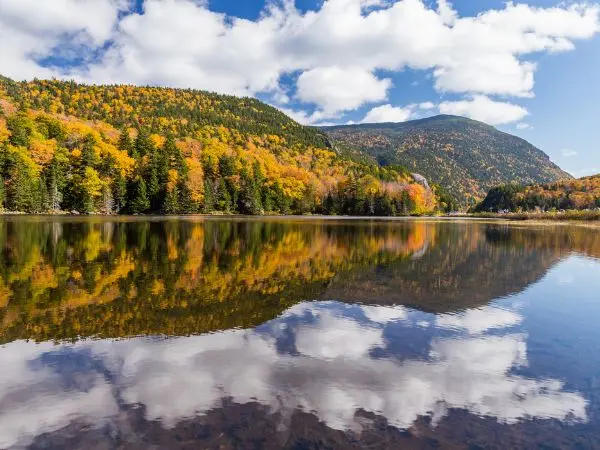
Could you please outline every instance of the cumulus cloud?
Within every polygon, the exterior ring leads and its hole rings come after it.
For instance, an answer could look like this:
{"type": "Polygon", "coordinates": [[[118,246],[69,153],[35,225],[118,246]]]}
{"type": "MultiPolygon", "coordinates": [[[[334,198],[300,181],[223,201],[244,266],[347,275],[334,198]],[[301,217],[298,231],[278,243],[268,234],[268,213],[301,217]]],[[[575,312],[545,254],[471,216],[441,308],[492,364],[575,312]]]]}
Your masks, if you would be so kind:
{"type": "Polygon", "coordinates": [[[246,20],[210,11],[210,3],[191,0],[144,0],[143,11],[123,13],[130,3],[124,0],[0,0],[0,61],[0,72],[16,78],[49,77],[70,77],[89,82],[120,82],[200,88],[242,95],[272,94],[274,100],[284,103],[290,98],[316,106],[323,116],[337,115],[369,103],[385,102],[392,81],[377,75],[380,70],[395,72],[407,69],[425,70],[432,74],[434,87],[439,91],[470,95],[531,97],[534,93],[536,67],[531,55],[573,50],[577,40],[588,39],[600,31],[599,5],[581,4],[544,8],[508,2],[502,9],[484,11],[475,16],[459,16],[447,0],[439,0],[436,6],[420,0],[392,0],[384,2],[361,0],[328,0],[317,10],[301,12],[290,1],[268,5],[257,20],[246,20]],[[47,58],[62,53],[68,59],[70,53],[84,58],[62,67],[49,65],[47,58]],[[281,79],[293,79],[289,94],[284,92],[281,79]]]}
{"type": "Polygon", "coordinates": [[[411,118],[413,114],[413,109],[409,108],[395,107],[389,104],[373,107],[365,116],[362,120],[363,123],[371,123],[394,122],[402,122],[411,118]]]}
{"type": "Polygon", "coordinates": [[[379,79],[370,72],[359,69],[345,69],[338,67],[320,67],[303,72],[299,77],[297,83],[297,97],[304,102],[317,104],[327,113],[332,113],[355,109],[367,102],[377,102],[383,100],[387,97],[387,92],[391,85],[391,79],[379,79]]]}
{"type": "Polygon", "coordinates": [[[36,435],[60,429],[73,420],[99,426],[117,415],[119,402],[126,405],[143,405],[146,419],[161,422],[166,428],[220,406],[224,397],[239,403],[259,402],[286,416],[299,407],[314,414],[331,428],[343,430],[360,429],[360,421],[355,418],[358,408],[385,417],[393,427],[408,428],[419,418],[435,411],[442,417],[448,408],[462,408],[475,414],[492,417],[503,423],[515,423],[524,418],[553,418],[559,420],[587,420],[585,400],[581,394],[564,391],[561,381],[545,378],[523,377],[511,369],[527,363],[525,335],[504,330],[521,321],[517,313],[490,308],[449,318],[426,322],[445,329],[463,328],[476,332],[474,336],[448,335],[444,338],[419,339],[431,335],[420,319],[413,323],[410,312],[403,308],[343,305],[333,302],[298,304],[274,321],[257,329],[225,331],[206,335],[168,339],[138,338],[126,340],[93,340],[61,345],[15,342],[0,348],[0,358],[9,363],[0,375],[0,446],[27,445],[36,435]],[[373,356],[372,349],[387,348],[386,328],[391,322],[420,337],[413,342],[423,342],[428,358],[400,359],[394,354],[373,356]],[[67,379],[73,368],[60,366],[73,359],[59,357],[64,354],[95,360],[77,371],[77,383],[67,379]],[[489,329],[495,329],[493,336],[484,334],[489,329]],[[364,312],[362,320],[356,310],[364,312]],[[482,319],[486,326],[476,325],[482,319]]]}
{"type": "MultiPolygon", "coordinates": [[[[85,62],[85,57],[91,50],[102,46],[110,39],[117,25],[119,12],[127,7],[124,1],[116,0],[25,0],[21,1],[7,0],[0,0],[0,74],[18,79],[30,79],[35,76],[42,77],[61,76],[62,69],[44,67],[40,64],[40,60],[62,53],[67,54],[69,49],[76,49],[76,54],[85,62]]],[[[76,68],[77,72],[83,68],[76,68]]]]}
{"type": "Polygon", "coordinates": [[[492,125],[499,125],[519,121],[529,114],[525,108],[512,103],[506,102],[495,101],[485,96],[480,95],[476,95],[466,100],[440,102],[439,109],[442,114],[448,114],[465,116],[470,118],[488,123],[492,125]]]}

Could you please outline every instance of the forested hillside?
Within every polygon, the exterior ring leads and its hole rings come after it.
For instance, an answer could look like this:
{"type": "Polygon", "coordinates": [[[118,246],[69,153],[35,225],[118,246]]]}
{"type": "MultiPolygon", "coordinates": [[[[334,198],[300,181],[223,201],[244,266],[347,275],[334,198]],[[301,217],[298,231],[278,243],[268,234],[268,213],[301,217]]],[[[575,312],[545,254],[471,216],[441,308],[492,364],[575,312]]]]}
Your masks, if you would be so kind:
{"type": "Polygon", "coordinates": [[[313,213],[374,215],[425,214],[447,205],[437,200],[435,192],[420,184],[402,167],[383,167],[338,153],[329,148],[327,138],[318,130],[300,125],[277,110],[253,99],[217,95],[200,91],[128,86],[89,86],[59,81],[16,82],[0,78],[0,204],[5,210],[35,213],[69,211],[84,213],[233,213],[252,214],[275,213],[313,213]]]}
{"type": "Polygon", "coordinates": [[[499,186],[491,189],[485,199],[475,209],[480,212],[496,212],[504,210],[515,211],[532,211],[539,210],[543,211],[560,210],[582,210],[600,208],[600,175],[577,179],[565,180],[553,183],[520,186],[513,184],[499,186]]]}
{"type": "Polygon", "coordinates": [[[447,190],[463,205],[473,205],[484,197],[488,190],[496,185],[513,182],[523,184],[551,182],[571,176],[552,163],[547,155],[524,140],[498,130],[484,123],[456,116],[442,115],[424,119],[400,123],[369,124],[329,127],[323,128],[336,144],[346,150],[353,149],[369,154],[382,165],[399,164],[425,176],[432,182],[440,184],[447,190]]]}

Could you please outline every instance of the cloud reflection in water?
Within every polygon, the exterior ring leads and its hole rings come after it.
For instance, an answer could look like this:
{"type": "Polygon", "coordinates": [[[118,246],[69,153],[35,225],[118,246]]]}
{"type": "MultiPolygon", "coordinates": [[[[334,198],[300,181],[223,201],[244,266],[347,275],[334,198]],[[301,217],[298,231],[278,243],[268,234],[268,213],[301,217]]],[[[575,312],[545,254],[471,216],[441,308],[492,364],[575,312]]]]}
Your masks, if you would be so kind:
{"type": "Polygon", "coordinates": [[[564,391],[561,381],[550,379],[532,379],[516,374],[513,369],[527,364],[526,334],[513,328],[523,321],[518,312],[491,307],[467,311],[458,315],[426,315],[402,307],[350,306],[334,302],[301,303],[289,309],[279,318],[255,329],[226,331],[199,336],[172,338],[137,338],[126,340],[90,340],[72,344],[36,344],[17,341],[0,348],[0,359],[6,363],[0,373],[0,448],[25,444],[41,433],[58,430],[74,421],[97,426],[112,418],[123,407],[144,405],[147,420],[159,420],[166,428],[220,406],[225,397],[239,403],[257,401],[285,415],[298,408],[311,412],[334,430],[361,429],[356,413],[360,409],[383,416],[396,428],[409,428],[419,416],[431,415],[438,421],[451,408],[463,408],[474,414],[490,416],[507,425],[529,417],[586,421],[586,401],[581,394],[564,391]],[[409,332],[412,342],[427,342],[422,357],[406,357],[402,352],[402,342],[395,342],[388,331],[394,328],[409,332]]]}

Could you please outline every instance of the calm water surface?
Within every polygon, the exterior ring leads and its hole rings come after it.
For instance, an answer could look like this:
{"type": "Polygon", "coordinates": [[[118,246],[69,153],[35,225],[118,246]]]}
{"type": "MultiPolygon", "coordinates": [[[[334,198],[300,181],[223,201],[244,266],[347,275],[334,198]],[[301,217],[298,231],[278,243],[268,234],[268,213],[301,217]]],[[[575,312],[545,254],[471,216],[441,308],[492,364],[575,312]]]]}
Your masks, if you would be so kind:
{"type": "Polygon", "coordinates": [[[214,219],[148,220],[36,218],[0,218],[0,448],[150,449],[154,448],[600,448],[600,229],[579,226],[527,225],[477,222],[214,219]]]}

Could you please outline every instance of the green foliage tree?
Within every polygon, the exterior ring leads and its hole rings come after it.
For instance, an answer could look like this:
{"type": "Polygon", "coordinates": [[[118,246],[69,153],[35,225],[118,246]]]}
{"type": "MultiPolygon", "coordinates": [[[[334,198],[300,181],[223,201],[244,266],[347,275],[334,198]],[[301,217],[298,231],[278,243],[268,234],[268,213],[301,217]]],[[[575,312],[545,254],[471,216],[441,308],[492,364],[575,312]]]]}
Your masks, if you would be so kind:
{"type": "Polygon", "coordinates": [[[134,181],[133,197],[129,203],[131,212],[135,214],[142,214],[148,211],[150,207],[150,202],[148,198],[147,192],[147,188],[146,183],[143,178],[140,177],[134,181]]]}

